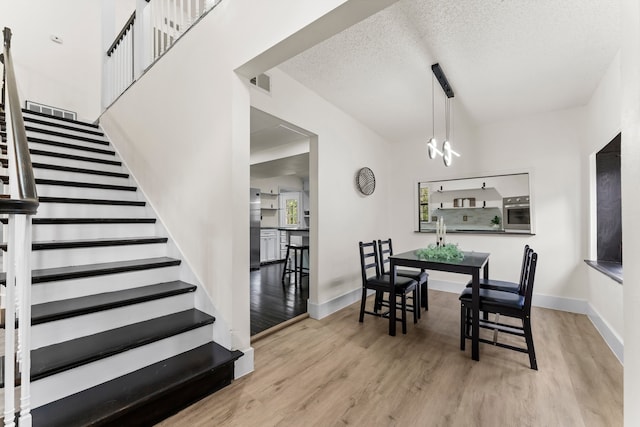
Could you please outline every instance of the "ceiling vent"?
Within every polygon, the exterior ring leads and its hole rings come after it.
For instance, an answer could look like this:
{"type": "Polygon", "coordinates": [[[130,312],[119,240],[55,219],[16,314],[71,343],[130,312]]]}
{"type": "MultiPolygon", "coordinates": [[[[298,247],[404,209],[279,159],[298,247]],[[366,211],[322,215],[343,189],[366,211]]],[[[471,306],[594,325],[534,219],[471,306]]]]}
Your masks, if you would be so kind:
{"type": "Polygon", "coordinates": [[[76,120],[77,117],[75,112],[73,112],[41,104],[30,101],[26,101],[26,109],[34,112],[41,113],[61,118],[67,119],[76,120]]]}
{"type": "Polygon", "coordinates": [[[266,75],[264,73],[250,79],[251,83],[261,89],[269,93],[270,93],[270,76],[266,75]]]}

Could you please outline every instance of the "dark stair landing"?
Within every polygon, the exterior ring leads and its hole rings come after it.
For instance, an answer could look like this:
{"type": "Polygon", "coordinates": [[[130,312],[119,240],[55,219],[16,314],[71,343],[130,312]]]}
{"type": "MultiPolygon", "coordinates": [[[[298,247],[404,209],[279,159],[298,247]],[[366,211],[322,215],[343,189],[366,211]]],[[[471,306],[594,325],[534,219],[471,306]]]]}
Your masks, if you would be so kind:
{"type": "Polygon", "coordinates": [[[33,426],[61,427],[88,426],[151,426],[172,415],[212,393],[230,384],[234,376],[234,362],[244,354],[239,351],[229,351],[215,343],[211,342],[194,349],[60,400],[32,410],[33,426]]]}

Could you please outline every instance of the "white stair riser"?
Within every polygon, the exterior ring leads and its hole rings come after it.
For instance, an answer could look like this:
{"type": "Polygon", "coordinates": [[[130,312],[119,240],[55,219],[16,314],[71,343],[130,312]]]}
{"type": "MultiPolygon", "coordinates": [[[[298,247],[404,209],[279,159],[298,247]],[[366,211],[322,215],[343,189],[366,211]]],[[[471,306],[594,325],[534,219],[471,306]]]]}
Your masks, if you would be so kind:
{"type": "Polygon", "coordinates": [[[80,198],[100,199],[119,200],[135,200],[133,201],[143,200],[137,191],[116,190],[78,187],[51,185],[38,185],[37,190],[38,196],[55,197],[80,198]]]}
{"type": "Polygon", "coordinates": [[[41,324],[32,327],[32,350],[45,346],[90,335],[109,330],[186,310],[194,307],[194,292],[127,306],[41,324]]]}
{"type": "Polygon", "coordinates": [[[32,268],[37,269],[61,267],[97,263],[102,263],[146,258],[161,257],[166,256],[166,243],[155,243],[153,244],[146,244],[115,246],[64,249],[34,250],[32,253],[32,268]]]}
{"type": "MultiPolygon", "coordinates": [[[[60,158],[51,156],[39,155],[36,154],[31,156],[32,163],[38,163],[50,165],[57,165],[61,166],[79,168],[91,170],[112,172],[117,173],[126,173],[121,165],[116,165],[97,163],[89,161],[60,158]]],[[[34,169],[39,169],[38,167],[34,167],[34,169]]],[[[88,175],[87,173],[82,175],[88,175]]]]}
{"type": "Polygon", "coordinates": [[[115,177],[98,175],[72,172],[51,170],[38,168],[34,168],[34,174],[35,178],[50,179],[77,182],[86,182],[107,184],[120,185],[135,185],[130,178],[115,177]]]}
{"type": "Polygon", "coordinates": [[[165,267],[98,276],[63,280],[41,283],[35,283],[32,287],[32,300],[33,304],[38,304],[62,299],[66,299],[91,295],[99,293],[110,292],[176,280],[180,278],[180,266],[165,267]]]}
{"type": "Polygon", "coordinates": [[[155,224],[138,223],[126,224],[103,224],[37,224],[33,226],[33,241],[58,240],[95,239],[95,238],[152,236],[157,235],[157,228],[155,224]]]}
{"type": "Polygon", "coordinates": [[[50,218],[60,218],[69,217],[92,218],[103,217],[107,218],[122,217],[146,217],[148,212],[146,206],[112,205],[107,205],[56,203],[44,203],[40,202],[37,217],[50,218]]]}
{"type": "MultiPolygon", "coordinates": [[[[30,121],[26,120],[24,125],[30,128],[34,128],[34,130],[28,130],[27,133],[29,134],[36,133],[40,133],[36,130],[45,130],[63,133],[73,135],[80,136],[84,136],[97,139],[105,140],[104,135],[97,135],[90,133],[85,132],[81,129],[79,130],[62,128],[58,126],[49,125],[38,123],[34,123],[30,121]]],[[[102,130],[88,127],[82,127],[86,130],[92,132],[99,132],[102,130]]],[[[64,126],[69,126],[68,124],[64,124],[64,126]]],[[[70,125],[74,128],[76,126],[70,125]]]]}
{"type": "Polygon", "coordinates": [[[210,341],[212,336],[211,324],[197,329],[131,350],[91,363],[41,379],[32,383],[31,404],[35,408],[116,378],[190,350],[210,341]]]}

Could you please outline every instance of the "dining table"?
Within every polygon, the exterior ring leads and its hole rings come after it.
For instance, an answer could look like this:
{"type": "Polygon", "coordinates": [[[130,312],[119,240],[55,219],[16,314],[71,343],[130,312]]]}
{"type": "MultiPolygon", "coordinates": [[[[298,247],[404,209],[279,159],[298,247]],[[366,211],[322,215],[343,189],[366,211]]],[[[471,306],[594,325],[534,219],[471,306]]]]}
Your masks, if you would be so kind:
{"type": "Polygon", "coordinates": [[[462,251],[462,259],[452,260],[429,258],[419,249],[409,251],[389,256],[390,264],[390,290],[389,335],[396,336],[396,305],[395,284],[397,267],[410,267],[429,270],[448,272],[470,275],[472,279],[472,360],[479,361],[479,312],[480,302],[479,293],[481,272],[485,279],[489,279],[489,253],[470,251],[462,251]]]}

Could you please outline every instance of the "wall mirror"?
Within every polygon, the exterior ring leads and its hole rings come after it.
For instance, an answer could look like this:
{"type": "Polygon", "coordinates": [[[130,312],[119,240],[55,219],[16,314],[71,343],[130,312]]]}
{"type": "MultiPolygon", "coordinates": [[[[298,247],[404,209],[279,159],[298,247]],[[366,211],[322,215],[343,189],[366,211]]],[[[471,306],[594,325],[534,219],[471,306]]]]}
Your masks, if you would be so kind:
{"type": "Polygon", "coordinates": [[[418,210],[417,214],[418,232],[435,232],[437,220],[442,217],[448,232],[518,233],[533,234],[532,219],[532,206],[529,173],[519,173],[515,174],[495,175],[435,181],[418,182],[418,210]]]}

